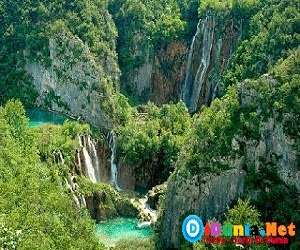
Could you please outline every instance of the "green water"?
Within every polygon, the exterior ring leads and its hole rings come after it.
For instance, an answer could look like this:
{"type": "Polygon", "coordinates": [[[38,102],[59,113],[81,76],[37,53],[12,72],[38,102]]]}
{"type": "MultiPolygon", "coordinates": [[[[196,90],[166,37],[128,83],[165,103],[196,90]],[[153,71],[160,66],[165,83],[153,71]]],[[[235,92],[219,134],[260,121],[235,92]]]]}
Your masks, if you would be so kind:
{"type": "Polygon", "coordinates": [[[151,227],[150,226],[139,228],[138,225],[138,220],[136,219],[128,218],[124,218],[120,217],[122,218],[115,218],[107,221],[103,223],[97,225],[97,234],[99,235],[100,239],[101,242],[108,246],[113,246],[118,240],[123,239],[149,238],[153,235],[153,231],[151,227]]]}
{"type": "Polygon", "coordinates": [[[55,113],[39,109],[27,109],[26,112],[26,114],[29,118],[29,127],[36,127],[41,126],[47,123],[58,124],[63,124],[63,122],[67,119],[69,119],[65,116],[59,115],[55,113]]]}

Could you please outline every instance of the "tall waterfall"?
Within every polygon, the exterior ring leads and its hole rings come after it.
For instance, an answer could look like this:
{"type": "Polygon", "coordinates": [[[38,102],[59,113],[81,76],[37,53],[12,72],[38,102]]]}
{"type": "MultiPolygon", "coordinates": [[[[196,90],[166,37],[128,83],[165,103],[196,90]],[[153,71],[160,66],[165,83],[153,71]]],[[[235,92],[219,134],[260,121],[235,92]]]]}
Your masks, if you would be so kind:
{"type": "Polygon", "coordinates": [[[53,152],[53,159],[56,164],[65,164],[65,162],[62,154],[60,150],[57,150],[53,152]]]}
{"type": "Polygon", "coordinates": [[[117,182],[118,170],[116,165],[114,162],[116,154],[116,135],[114,131],[112,130],[111,130],[107,137],[108,143],[111,150],[111,161],[110,159],[111,165],[111,183],[119,192],[121,189],[117,182]]]}
{"type": "Polygon", "coordinates": [[[85,164],[88,176],[91,181],[95,183],[97,182],[95,175],[95,170],[92,163],[92,160],[86,148],[87,147],[83,147],[83,154],[85,162],[85,164]]]}
{"type": "MultiPolygon", "coordinates": [[[[79,137],[79,143],[82,150],[82,152],[84,163],[85,170],[84,172],[85,176],[95,183],[100,181],[100,167],[99,160],[97,154],[95,145],[90,138],[90,136],[87,136],[87,138],[83,137],[82,140],[80,136],[79,137]],[[83,138],[83,143],[82,141],[83,138]]],[[[80,155],[79,152],[77,156],[78,158],[78,163],[81,168],[82,165],[80,158],[80,155]]]]}
{"type": "Polygon", "coordinates": [[[203,20],[200,19],[197,26],[197,30],[193,38],[189,53],[186,72],[185,80],[182,97],[185,103],[190,111],[196,111],[198,107],[198,104],[201,93],[202,87],[206,77],[208,68],[210,63],[211,52],[214,40],[215,22],[215,18],[212,16],[208,16],[203,20]],[[197,38],[203,40],[198,42],[201,44],[201,53],[199,53],[199,58],[197,58],[197,54],[195,50],[197,38]],[[194,64],[194,60],[199,63],[196,73],[195,72],[194,64]]]}
{"type": "Polygon", "coordinates": [[[95,144],[96,143],[91,140],[89,140],[91,151],[93,163],[95,174],[95,175],[97,182],[100,182],[100,166],[98,157],[95,145],[95,144]]]}

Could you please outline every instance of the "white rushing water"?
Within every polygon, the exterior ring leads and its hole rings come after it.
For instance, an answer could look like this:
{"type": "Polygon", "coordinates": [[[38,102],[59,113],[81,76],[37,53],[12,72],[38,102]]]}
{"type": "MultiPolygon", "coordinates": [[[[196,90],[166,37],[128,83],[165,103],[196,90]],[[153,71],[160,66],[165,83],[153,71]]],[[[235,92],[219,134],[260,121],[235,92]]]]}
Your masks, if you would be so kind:
{"type": "Polygon", "coordinates": [[[80,156],[80,152],[78,152],[77,157],[78,164],[81,169],[84,165],[83,173],[84,171],[85,176],[95,183],[100,181],[100,166],[98,157],[95,144],[97,144],[91,140],[90,136],[85,136],[81,137],[79,136],[78,138],[82,153],[82,157],[84,162],[84,164],[82,164],[80,156]]]}
{"type": "Polygon", "coordinates": [[[89,140],[91,151],[92,156],[92,160],[96,179],[97,182],[100,182],[100,166],[98,157],[96,149],[95,144],[92,140],[89,140]]]}
{"type": "Polygon", "coordinates": [[[140,206],[141,210],[142,213],[150,217],[150,220],[148,221],[142,221],[138,223],[138,227],[140,228],[148,226],[155,223],[157,220],[157,211],[150,208],[150,206],[148,202],[148,197],[147,195],[143,198],[139,199],[140,206]]]}
{"type": "Polygon", "coordinates": [[[121,191],[121,189],[118,184],[117,182],[118,178],[118,172],[117,165],[114,163],[116,154],[116,135],[114,131],[112,130],[111,130],[107,137],[110,149],[111,149],[111,161],[110,159],[111,165],[111,184],[119,191],[121,191]]]}
{"type": "Polygon", "coordinates": [[[197,27],[197,30],[193,38],[189,53],[185,81],[183,91],[183,100],[191,111],[196,111],[197,109],[200,96],[202,88],[207,72],[210,62],[210,57],[214,39],[215,20],[213,16],[208,16],[203,20],[199,20],[197,27]],[[196,39],[202,38],[202,41],[199,41],[201,45],[201,52],[199,58],[195,58],[195,49],[196,39]],[[194,69],[193,71],[194,60],[199,61],[199,65],[195,75],[193,75],[194,69]],[[201,36],[199,35],[201,31],[201,36]]]}
{"type": "Polygon", "coordinates": [[[188,105],[189,100],[191,95],[191,86],[193,82],[192,75],[191,77],[193,54],[194,56],[195,43],[196,39],[198,36],[200,31],[201,19],[200,19],[197,25],[197,29],[195,34],[193,37],[189,52],[188,60],[187,65],[185,80],[183,91],[183,95],[182,97],[184,102],[188,105]]]}
{"type": "Polygon", "coordinates": [[[83,195],[78,194],[77,195],[75,191],[79,188],[79,185],[75,182],[75,178],[73,175],[71,178],[71,182],[70,184],[66,178],[65,179],[66,185],[67,187],[70,191],[73,197],[75,203],[78,208],[82,207],[86,207],[86,201],[83,195]]]}
{"type": "Polygon", "coordinates": [[[86,148],[87,147],[83,147],[82,149],[85,163],[85,165],[88,177],[92,182],[96,183],[97,181],[95,176],[95,172],[92,162],[92,160],[86,148]]]}

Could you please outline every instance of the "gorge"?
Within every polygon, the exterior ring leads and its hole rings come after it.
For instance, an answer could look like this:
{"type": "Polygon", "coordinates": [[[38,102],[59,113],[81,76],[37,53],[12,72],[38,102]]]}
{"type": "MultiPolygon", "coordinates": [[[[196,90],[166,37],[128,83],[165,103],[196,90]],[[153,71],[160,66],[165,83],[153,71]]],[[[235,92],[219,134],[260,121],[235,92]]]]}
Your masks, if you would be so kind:
{"type": "MultiPolygon", "coordinates": [[[[0,226],[0,249],[43,249],[134,250],[177,249],[189,250],[212,249],[238,249],[236,244],[208,245],[201,241],[191,243],[182,235],[182,223],[189,214],[196,214],[204,221],[217,220],[223,223],[243,224],[249,221],[259,226],[268,220],[288,225],[292,220],[297,226],[300,222],[299,111],[300,66],[299,5],[298,1],[250,0],[241,1],[195,0],[136,0],[26,1],[0,1],[0,226]]],[[[245,248],[271,249],[300,249],[300,237],[295,235],[286,246],[241,246],[245,248]]]]}

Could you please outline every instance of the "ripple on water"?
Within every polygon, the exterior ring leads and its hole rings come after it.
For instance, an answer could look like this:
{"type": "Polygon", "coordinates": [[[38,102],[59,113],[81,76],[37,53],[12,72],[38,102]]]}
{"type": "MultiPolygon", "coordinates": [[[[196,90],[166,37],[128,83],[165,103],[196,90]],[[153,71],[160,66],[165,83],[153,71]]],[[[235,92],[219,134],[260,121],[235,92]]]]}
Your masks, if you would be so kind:
{"type": "Polygon", "coordinates": [[[109,246],[113,246],[118,240],[123,239],[149,238],[153,235],[153,231],[151,227],[149,226],[144,227],[140,228],[138,226],[138,221],[137,219],[129,218],[124,218],[120,217],[122,218],[115,218],[107,221],[103,223],[97,225],[97,233],[99,236],[102,243],[109,246]]]}

